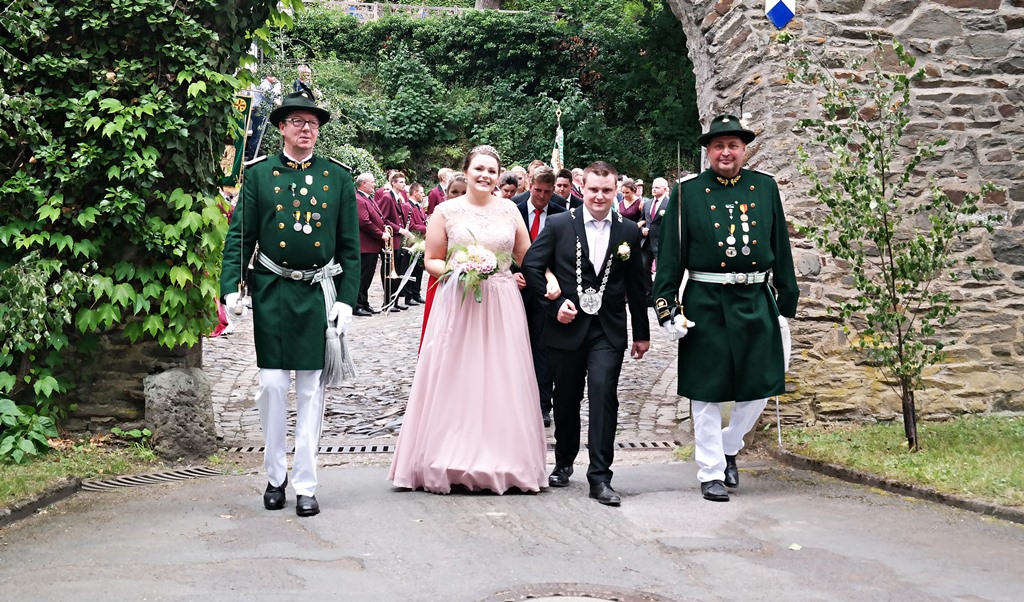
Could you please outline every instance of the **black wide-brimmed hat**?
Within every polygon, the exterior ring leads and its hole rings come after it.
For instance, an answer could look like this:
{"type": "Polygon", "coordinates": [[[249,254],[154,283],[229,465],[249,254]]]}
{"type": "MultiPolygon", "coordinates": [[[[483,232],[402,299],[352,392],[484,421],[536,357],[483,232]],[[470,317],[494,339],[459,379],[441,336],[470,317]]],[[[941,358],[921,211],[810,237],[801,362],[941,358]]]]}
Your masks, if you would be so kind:
{"type": "Polygon", "coordinates": [[[754,132],[743,127],[738,117],[729,114],[725,114],[714,118],[709,126],[709,130],[698,138],[698,142],[705,148],[713,138],[723,136],[738,136],[746,145],[754,140],[756,136],[754,132]]]}
{"type": "Polygon", "coordinates": [[[303,85],[302,90],[287,95],[280,106],[276,107],[271,113],[269,117],[270,122],[276,127],[288,115],[293,112],[302,110],[311,112],[317,116],[321,125],[326,124],[331,118],[330,112],[316,105],[313,93],[307,86],[303,85]]]}

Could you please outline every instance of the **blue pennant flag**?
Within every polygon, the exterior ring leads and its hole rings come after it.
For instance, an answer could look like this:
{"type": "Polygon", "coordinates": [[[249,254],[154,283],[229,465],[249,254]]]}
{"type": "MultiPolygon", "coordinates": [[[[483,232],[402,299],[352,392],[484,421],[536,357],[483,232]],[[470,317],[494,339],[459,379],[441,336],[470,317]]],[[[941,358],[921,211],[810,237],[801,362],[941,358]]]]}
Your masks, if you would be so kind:
{"type": "Polygon", "coordinates": [[[796,0],[766,0],[765,5],[765,14],[776,28],[781,29],[787,25],[794,17],[796,8],[796,0]]]}

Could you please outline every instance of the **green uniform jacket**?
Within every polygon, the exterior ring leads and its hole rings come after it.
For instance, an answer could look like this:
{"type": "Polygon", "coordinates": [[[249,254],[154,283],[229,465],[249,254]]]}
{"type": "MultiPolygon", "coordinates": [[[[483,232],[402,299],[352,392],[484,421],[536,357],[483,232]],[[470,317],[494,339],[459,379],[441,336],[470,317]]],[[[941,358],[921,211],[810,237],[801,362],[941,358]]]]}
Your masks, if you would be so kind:
{"type": "MultiPolygon", "coordinates": [[[[352,175],[349,168],[337,162],[314,156],[300,165],[280,155],[256,160],[245,168],[240,200],[236,206],[225,243],[221,280],[221,297],[237,291],[243,266],[247,265],[258,243],[260,251],[282,267],[300,271],[322,267],[333,258],[344,270],[334,278],[338,301],[354,306],[358,290],[360,266],[357,206],[352,175]],[[302,229],[308,224],[308,234],[302,229]]],[[[254,336],[258,367],[268,369],[323,370],[325,354],[326,309],[321,285],[279,277],[255,260],[250,292],[253,304],[254,336]]]]}
{"type": "Polygon", "coordinates": [[[652,293],[659,322],[664,323],[675,305],[685,269],[715,273],[772,271],[768,282],[751,285],[727,285],[687,281],[682,300],[685,317],[696,324],[679,343],[678,395],[705,402],[748,401],[780,394],[785,391],[783,348],[777,316],[794,317],[799,294],[783,208],[777,184],[770,175],[743,169],[737,178],[726,182],[709,169],[674,186],[661,226],[656,277],[652,293]],[[736,242],[729,244],[730,228],[736,242]],[[778,298],[768,285],[773,284],[778,298]]]}

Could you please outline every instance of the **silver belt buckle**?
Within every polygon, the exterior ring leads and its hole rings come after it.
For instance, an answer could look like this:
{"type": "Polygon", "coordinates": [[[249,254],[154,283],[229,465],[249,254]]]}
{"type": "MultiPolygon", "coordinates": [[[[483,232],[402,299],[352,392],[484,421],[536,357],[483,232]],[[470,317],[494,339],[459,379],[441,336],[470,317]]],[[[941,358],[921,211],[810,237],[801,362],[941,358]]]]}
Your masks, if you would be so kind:
{"type": "Polygon", "coordinates": [[[735,282],[738,284],[746,284],[747,280],[747,274],[745,273],[736,273],[735,276],[735,282]]]}
{"type": "Polygon", "coordinates": [[[303,277],[302,271],[298,270],[293,270],[290,274],[290,278],[297,281],[302,280],[302,275],[303,277]]]}

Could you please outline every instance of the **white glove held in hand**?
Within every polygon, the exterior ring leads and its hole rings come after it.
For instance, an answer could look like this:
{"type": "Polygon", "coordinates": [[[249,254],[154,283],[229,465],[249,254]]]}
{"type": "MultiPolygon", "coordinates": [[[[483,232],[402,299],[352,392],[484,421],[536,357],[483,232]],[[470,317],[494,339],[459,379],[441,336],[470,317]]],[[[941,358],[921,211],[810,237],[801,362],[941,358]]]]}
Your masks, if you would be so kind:
{"type": "Polygon", "coordinates": [[[245,306],[240,304],[240,294],[236,292],[227,294],[224,298],[224,305],[227,314],[233,318],[245,316],[249,310],[245,306]]]}
{"type": "Polygon", "coordinates": [[[695,323],[691,322],[681,315],[678,315],[673,318],[662,325],[665,330],[673,341],[678,340],[686,336],[688,332],[688,329],[694,327],[695,323]]]}
{"type": "Polygon", "coordinates": [[[340,302],[335,302],[328,315],[328,321],[331,322],[337,321],[337,328],[340,333],[347,333],[347,330],[352,320],[353,310],[350,305],[340,302]]]}

